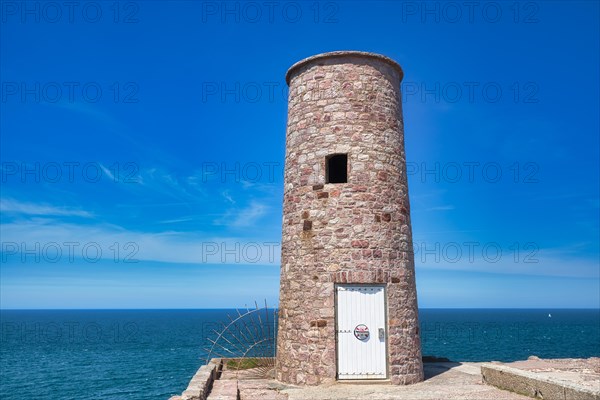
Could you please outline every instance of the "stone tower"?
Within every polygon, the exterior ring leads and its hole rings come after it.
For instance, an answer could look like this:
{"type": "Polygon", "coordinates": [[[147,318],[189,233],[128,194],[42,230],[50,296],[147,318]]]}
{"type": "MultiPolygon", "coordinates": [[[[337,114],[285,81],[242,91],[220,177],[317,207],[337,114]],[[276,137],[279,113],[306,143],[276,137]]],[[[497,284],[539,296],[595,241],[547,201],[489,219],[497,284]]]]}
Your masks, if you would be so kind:
{"type": "Polygon", "coordinates": [[[343,51],[316,55],[294,64],[286,73],[289,95],[285,166],[279,324],[276,367],[278,380],[289,383],[313,385],[339,379],[387,379],[393,384],[412,384],[423,380],[409,202],[407,182],[400,86],[403,75],[401,67],[394,61],[381,55],[354,51],[343,51]]]}

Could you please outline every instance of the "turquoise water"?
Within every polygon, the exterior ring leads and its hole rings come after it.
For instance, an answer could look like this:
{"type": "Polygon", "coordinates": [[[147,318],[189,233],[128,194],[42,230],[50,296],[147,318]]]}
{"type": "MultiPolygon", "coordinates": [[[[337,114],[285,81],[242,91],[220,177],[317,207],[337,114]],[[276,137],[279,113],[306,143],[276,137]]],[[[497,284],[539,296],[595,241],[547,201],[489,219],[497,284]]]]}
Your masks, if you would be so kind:
{"type": "MultiPolygon", "coordinates": [[[[74,399],[110,399],[163,400],[184,390],[189,380],[206,357],[207,338],[214,338],[214,331],[236,314],[234,310],[110,310],[58,311],[0,311],[1,324],[0,349],[0,400],[31,398],[39,400],[74,399]]],[[[530,355],[551,358],[600,356],[600,310],[452,310],[426,309],[420,311],[423,353],[460,361],[509,361],[526,358],[530,355]]]]}

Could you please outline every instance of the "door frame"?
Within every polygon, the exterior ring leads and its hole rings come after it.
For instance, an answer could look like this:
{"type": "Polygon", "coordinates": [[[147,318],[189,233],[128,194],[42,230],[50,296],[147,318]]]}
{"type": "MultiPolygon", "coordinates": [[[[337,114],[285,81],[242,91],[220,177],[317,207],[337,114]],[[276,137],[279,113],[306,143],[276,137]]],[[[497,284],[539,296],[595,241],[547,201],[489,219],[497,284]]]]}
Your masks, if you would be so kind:
{"type": "Polygon", "coordinates": [[[388,352],[389,338],[388,304],[387,291],[387,284],[375,283],[334,283],[334,292],[335,336],[335,354],[336,376],[336,380],[339,381],[351,382],[351,379],[339,379],[339,350],[338,346],[339,342],[338,337],[338,287],[343,286],[352,286],[359,287],[363,286],[379,287],[383,288],[384,298],[384,313],[385,345],[385,370],[386,376],[383,378],[373,378],[367,380],[377,381],[388,380],[390,376],[389,351],[388,352]]]}

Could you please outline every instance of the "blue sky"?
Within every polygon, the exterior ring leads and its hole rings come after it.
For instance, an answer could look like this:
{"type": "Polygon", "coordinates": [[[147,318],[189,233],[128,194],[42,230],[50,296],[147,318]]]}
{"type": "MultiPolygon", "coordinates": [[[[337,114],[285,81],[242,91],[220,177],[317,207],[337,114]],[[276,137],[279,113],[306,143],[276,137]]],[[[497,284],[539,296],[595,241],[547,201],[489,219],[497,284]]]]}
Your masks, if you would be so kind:
{"type": "Polygon", "coordinates": [[[320,52],[349,49],[379,52],[399,61],[406,73],[403,84],[405,133],[420,307],[598,307],[600,302],[599,245],[599,2],[478,2],[471,8],[460,2],[202,2],[180,1],[80,2],[71,8],[63,3],[1,1],[1,226],[0,308],[213,308],[242,306],[263,299],[277,304],[286,110],[285,72],[295,61],[320,52]]]}

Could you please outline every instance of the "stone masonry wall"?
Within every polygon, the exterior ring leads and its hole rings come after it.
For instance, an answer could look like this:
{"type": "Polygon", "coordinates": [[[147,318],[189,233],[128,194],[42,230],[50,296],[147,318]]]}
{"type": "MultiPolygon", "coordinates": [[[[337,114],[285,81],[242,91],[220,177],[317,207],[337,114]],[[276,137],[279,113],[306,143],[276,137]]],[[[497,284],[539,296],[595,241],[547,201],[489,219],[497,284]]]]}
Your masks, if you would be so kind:
{"type": "Polygon", "coordinates": [[[334,289],[336,283],[385,284],[387,293],[388,337],[388,374],[393,384],[410,384],[423,380],[413,254],[404,144],[400,88],[402,70],[394,61],[378,55],[355,52],[337,52],[315,56],[297,63],[288,71],[289,103],[286,149],[279,326],[277,350],[277,379],[287,383],[312,385],[336,380],[336,347],[334,289]],[[348,183],[325,184],[325,164],[327,155],[348,153],[348,183]]]}

